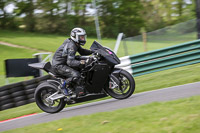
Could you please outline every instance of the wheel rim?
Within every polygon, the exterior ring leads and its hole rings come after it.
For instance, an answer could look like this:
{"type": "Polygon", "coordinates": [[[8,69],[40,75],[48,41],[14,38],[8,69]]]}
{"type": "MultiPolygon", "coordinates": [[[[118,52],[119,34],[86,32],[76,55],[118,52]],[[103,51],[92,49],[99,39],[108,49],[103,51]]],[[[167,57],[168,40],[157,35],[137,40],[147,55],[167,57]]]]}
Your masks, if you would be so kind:
{"type": "MultiPolygon", "coordinates": [[[[113,88],[110,88],[113,92],[114,93],[118,95],[125,95],[129,92],[130,88],[130,82],[127,77],[123,76],[125,75],[120,74],[119,79],[120,81],[120,85],[113,88]]],[[[112,83],[111,83],[109,84],[114,84],[112,83]]],[[[112,82],[111,80],[110,82],[112,82]]]]}
{"type": "Polygon", "coordinates": [[[40,98],[40,99],[44,106],[48,107],[49,108],[55,108],[59,106],[61,102],[61,100],[59,99],[53,101],[47,98],[49,97],[49,96],[56,92],[55,90],[46,88],[42,90],[41,89],[40,98]]]}

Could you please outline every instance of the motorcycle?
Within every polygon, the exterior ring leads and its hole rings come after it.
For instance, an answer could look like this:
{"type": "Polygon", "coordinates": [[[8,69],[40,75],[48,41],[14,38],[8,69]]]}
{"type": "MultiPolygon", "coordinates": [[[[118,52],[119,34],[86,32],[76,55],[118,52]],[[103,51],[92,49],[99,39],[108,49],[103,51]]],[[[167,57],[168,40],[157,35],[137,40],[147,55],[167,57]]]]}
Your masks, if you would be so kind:
{"type": "MultiPolygon", "coordinates": [[[[29,64],[29,66],[37,69],[41,69],[45,71],[49,74],[55,78],[46,81],[40,84],[36,89],[34,95],[35,101],[39,108],[45,112],[50,113],[56,113],[60,111],[64,108],[66,104],[72,104],[68,101],[76,101],[81,98],[89,96],[93,94],[105,94],[110,96],[116,99],[125,99],[129,97],[134,93],[135,89],[135,83],[134,79],[130,73],[124,70],[119,68],[115,68],[115,65],[120,64],[120,60],[113,51],[106,47],[104,47],[96,41],[94,41],[90,48],[93,53],[90,57],[93,61],[91,63],[80,70],[82,80],[84,88],[84,91],[87,93],[83,96],[79,94],[79,88],[72,88],[75,86],[71,85],[73,92],[69,95],[64,95],[61,90],[66,87],[66,78],[61,75],[57,75],[52,69],[50,62],[42,63],[37,63],[29,64]]],[[[80,58],[86,58],[81,56],[80,58]]]]}

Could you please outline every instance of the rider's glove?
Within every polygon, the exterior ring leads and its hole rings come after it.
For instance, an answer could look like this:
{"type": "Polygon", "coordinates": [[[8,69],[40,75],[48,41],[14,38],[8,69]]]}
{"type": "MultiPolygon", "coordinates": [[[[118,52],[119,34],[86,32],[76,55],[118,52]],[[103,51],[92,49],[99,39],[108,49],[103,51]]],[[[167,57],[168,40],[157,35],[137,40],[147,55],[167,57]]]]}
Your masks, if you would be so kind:
{"type": "Polygon", "coordinates": [[[85,66],[85,64],[86,60],[80,60],[80,68],[84,68],[85,66]]]}
{"type": "Polygon", "coordinates": [[[88,59],[84,60],[80,60],[80,66],[81,68],[85,67],[89,65],[93,62],[93,57],[89,57],[88,59]]]}

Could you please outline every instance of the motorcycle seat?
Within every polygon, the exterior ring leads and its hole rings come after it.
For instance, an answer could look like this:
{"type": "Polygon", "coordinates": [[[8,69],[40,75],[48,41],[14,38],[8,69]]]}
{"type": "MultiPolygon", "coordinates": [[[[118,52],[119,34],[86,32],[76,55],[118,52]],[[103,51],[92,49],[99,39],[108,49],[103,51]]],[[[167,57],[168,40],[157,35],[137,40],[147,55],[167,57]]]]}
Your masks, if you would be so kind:
{"type": "Polygon", "coordinates": [[[29,64],[29,66],[37,69],[43,69],[44,70],[51,75],[56,78],[59,78],[66,79],[66,77],[62,75],[60,75],[55,72],[54,71],[52,68],[52,66],[50,62],[43,62],[45,63],[41,62],[43,63],[35,63],[29,64]]]}
{"type": "Polygon", "coordinates": [[[62,75],[58,74],[54,71],[50,62],[47,62],[44,66],[44,68],[43,69],[51,75],[57,78],[67,79],[66,78],[66,77],[62,75]]]}

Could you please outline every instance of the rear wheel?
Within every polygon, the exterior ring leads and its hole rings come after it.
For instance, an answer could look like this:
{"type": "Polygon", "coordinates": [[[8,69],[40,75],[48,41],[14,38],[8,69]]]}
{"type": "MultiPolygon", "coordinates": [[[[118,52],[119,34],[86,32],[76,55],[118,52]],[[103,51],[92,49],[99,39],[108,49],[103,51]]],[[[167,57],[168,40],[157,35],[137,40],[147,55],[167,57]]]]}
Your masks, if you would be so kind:
{"type": "Polygon", "coordinates": [[[35,101],[39,108],[44,111],[48,113],[56,113],[60,111],[65,107],[66,103],[63,98],[55,100],[54,101],[48,100],[48,97],[56,92],[57,92],[57,91],[56,87],[46,82],[41,84],[36,88],[36,90],[34,96],[35,97],[35,101]]]}
{"type": "Polygon", "coordinates": [[[134,79],[131,74],[124,70],[120,71],[118,79],[120,82],[118,86],[113,80],[110,80],[109,83],[109,87],[106,87],[105,90],[111,97],[118,99],[125,99],[131,96],[135,90],[135,83],[134,79]]]}

